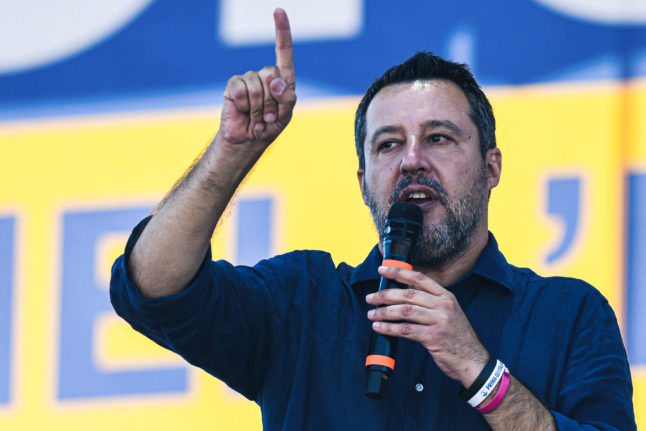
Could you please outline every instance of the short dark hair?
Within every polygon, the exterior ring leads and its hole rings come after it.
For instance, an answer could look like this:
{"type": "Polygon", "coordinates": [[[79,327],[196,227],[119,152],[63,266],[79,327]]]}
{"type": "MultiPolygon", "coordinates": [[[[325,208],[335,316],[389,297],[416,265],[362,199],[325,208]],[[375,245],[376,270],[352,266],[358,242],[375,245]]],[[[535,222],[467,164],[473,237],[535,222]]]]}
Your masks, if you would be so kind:
{"type": "Polygon", "coordinates": [[[370,86],[364,95],[356,111],[355,124],[355,137],[356,149],[360,168],[365,170],[365,162],[364,143],[366,136],[366,115],[368,107],[375,95],[384,87],[395,84],[411,82],[418,80],[430,80],[437,79],[450,81],[456,84],[464,93],[469,103],[471,110],[469,114],[479,133],[480,141],[480,149],[483,159],[488,149],[496,148],[495,121],[491,105],[466,64],[452,62],[434,55],[430,52],[419,52],[406,61],[389,69],[370,86]]]}

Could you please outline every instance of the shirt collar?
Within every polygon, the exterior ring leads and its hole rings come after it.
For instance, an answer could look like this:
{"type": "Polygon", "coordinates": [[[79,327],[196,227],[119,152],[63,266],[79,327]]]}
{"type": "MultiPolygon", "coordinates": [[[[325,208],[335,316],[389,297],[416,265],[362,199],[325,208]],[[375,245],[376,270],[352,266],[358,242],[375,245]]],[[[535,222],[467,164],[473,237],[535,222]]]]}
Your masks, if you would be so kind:
{"type": "Polygon", "coordinates": [[[511,272],[513,268],[507,262],[504,256],[499,250],[497,242],[491,232],[489,232],[488,242],[473,268],[467,276],[471,274],[476,274],[492,281],[505,287],[511,292],[513,289],[512,276],[511,272]]]}
{"type": "MultiPolygon", "coordinates": [[[[497,242],[490,231],[487,244],[474,266],[459,282],[468,278],[475,274],[503,286],[511,291],[513,287],[511,273],[511,267],[507,262],[505,258],[499,250],[497,242]]],[[[353,270],[350,281],[352,285],[366,281],[372,281],[380,278],[377,272],[377,268],[381,263],[383,259],[382,255],[379,250],[378,245],[375,245],[365,260],[353,270]]]]}
{"type": "Polygon", "coordinates": [[[383,260],[382,254],[379,250],[378,245],[375,245],[365,260],[361,264],[356,267],[352,273],[350,281],[351,285],[354,285],[366,281],[370,281],[381,278],[377,272],[377,269],[383,260]]]}

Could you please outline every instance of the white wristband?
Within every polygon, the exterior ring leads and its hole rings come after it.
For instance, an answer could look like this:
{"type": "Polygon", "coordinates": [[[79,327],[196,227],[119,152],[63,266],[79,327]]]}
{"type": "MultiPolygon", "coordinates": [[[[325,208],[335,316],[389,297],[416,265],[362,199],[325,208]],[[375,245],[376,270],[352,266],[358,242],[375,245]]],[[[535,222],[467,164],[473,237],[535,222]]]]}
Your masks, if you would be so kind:
{"type": "Polygon", "coordinates": [[[505,368],[505,365],[499,360],[497,360],[496,365],[494,369],[489,377],[486,382],[472,398],[467,401],[472,407],[476,407],[483,402],[495,387],[502,376],[505,368]]]}

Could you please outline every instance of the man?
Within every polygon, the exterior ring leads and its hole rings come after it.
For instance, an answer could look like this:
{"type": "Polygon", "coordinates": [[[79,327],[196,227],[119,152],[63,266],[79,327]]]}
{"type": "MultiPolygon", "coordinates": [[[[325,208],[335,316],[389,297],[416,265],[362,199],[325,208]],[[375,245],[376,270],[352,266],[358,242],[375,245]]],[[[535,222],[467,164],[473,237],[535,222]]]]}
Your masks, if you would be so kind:
{"type": "Polygon", "coordinates": [[[209,245],[213,230],[236,188],[262,153],[288,124],[296,100],[291,38],[286,13],[280,9],[275,12],[277,65],[230,78],[225,91],[220,130],[199,161],[152,215],[134,229],[125,251],[112,268],[111,298],[115,308],[131,325],[260,404],[266,429],[590,430],[635,430],[629,369],[615,317],[606,300],[594,289],[581,281],[563,278],[546,279],[507,264],[488,230],[488,196],[501,177],[501,153],[495,143],[495,124],[490,104],[467,69],[423,52],[386,72],[366,93],[357,112],[356,133],[359,187],[382,235],[388,209],[396,202],[409,201],[422,207],[424,228],[411,270],[381,267],[382,240],[357,269],[341,263],[336,269],[328,253],[313,251],[293,252],[260,262],[255,267],[234,267],[223,261],[211,262],[209,245]],[[377,401],[364,396],[364,363],[371,331],[398,337],[397,369],[389,380],[385,398],[377,401]],[[410,287],[376,292],[379,276],[398,281],[410,287]]]}

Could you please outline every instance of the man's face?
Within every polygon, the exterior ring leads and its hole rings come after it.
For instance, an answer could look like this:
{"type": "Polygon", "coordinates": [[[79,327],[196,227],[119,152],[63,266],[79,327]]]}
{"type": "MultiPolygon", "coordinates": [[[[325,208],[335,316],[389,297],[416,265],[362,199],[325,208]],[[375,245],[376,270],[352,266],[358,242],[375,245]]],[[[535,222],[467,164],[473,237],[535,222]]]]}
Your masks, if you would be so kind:
{"type": "Polygon", "coordinates": [[[396,202],[411,202],[421,207],[424,215],[424,229],[413,260],[414,264],[438,269],[460,256],[468,247],[470,238],[477,229],[487,229],[486,211],[489,190],[497,184],[498,176],[492,179],[487,164],[480,154],[478,130],[469,115],[470,106],[461,89],[452,82],[443,80],[429,80],[388,86],[379,91],[370,104],[366,113],[365,170],[358,170],[358,176],[364,201],[369,206],[381,237],[389,208],[396,202]]]}

